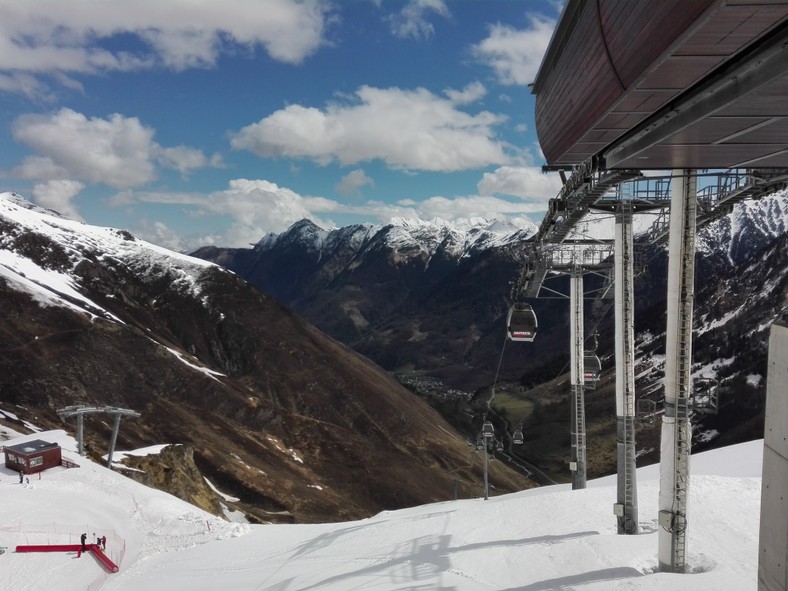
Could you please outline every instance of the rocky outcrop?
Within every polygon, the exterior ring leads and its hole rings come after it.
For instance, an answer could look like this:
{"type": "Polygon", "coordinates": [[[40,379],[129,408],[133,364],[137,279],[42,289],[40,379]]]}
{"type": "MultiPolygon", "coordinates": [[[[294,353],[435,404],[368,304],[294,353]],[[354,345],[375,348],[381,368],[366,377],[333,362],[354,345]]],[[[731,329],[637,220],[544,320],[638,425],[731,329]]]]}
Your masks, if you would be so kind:
{"type": "Polygon", "coordinates": [[[162,490],[216,515],[222,515],[221,497],[208,486],[203,475],[194,462],[194,450],[191,446],[181,445],[168,445],[155,454],[141,455],[126,455],[120,463],[129,469],[115,468],[126,476],[148,486],[162,490]]]}

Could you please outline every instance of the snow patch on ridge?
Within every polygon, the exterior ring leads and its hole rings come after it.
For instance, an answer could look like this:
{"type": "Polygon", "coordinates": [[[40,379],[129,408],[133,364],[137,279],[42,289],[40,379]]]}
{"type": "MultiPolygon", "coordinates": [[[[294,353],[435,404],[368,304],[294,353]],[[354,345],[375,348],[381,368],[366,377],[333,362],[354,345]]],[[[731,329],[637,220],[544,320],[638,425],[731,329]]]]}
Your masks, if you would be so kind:
{"type": "Polygon", "coordinates": [[[208,268],[220,268],[213,263],[175,252],[136,238],[124,230],[93,226],[63,218],[56,213],[27,202],[15,193],[0,193],[0,219],[10,224],[10,229],[0,240],[0,275],[13,282],[18,288],[31,294],[41,305],[59,305],[87,314],[92,318],[101,317],[118,323],[122,321],[82,294],[79,279],[71,273],[81,262],[91,257],[108,263],[127,267],[141,277],[155,277],[166,275],[172,285],[196,295],[200,294],[199,277],[208,268]],[[66,254],[65,268],[53,269],[44,267],[14,249],[15,240],[28,233],[42,236],[53,243],[66,254]]]}

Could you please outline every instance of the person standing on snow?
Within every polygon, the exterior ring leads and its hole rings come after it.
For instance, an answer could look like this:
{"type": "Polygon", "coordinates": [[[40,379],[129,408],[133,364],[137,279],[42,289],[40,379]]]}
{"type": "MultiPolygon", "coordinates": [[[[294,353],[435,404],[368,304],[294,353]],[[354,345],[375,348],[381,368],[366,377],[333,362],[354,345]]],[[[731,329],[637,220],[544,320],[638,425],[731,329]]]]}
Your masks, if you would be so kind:
{"type": "Polygon", "coordinates": [[[86,547],[86,543],[87,535],[88,534],[84,533],[80,535],[81,545],[81,552],[85,553],[86,547]]]}

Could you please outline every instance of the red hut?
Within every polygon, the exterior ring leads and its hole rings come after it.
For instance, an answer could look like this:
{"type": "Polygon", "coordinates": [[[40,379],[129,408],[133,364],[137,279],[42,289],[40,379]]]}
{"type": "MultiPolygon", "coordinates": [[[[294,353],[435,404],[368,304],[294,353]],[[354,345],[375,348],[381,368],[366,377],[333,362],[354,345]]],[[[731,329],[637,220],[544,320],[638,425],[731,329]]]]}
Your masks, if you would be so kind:
{"type": "Polygon", "coordinates": [[[42,471],[52,467],[61,465],[61,447],[56,443],[51,443],[40,440],[34,440],[24,443],[4,447],[5,465],[9,469],[30,474],[42,471]]]}

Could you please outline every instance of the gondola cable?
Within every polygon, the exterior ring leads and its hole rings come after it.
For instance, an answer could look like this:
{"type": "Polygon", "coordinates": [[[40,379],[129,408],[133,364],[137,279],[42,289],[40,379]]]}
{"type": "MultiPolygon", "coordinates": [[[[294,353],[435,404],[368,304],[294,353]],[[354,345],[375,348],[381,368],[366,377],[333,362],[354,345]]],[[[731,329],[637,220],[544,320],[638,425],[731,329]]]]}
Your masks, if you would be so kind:
{"type": "Polygon", "coordinates": [[[505,336],[501,350],[497,367],[491,392],[491,396],[487,404],[488,410],[491,408],[492,402],[495,396],[495,390],[500,371],[505,350],[506,343],[508,339],[505,336]]]}

